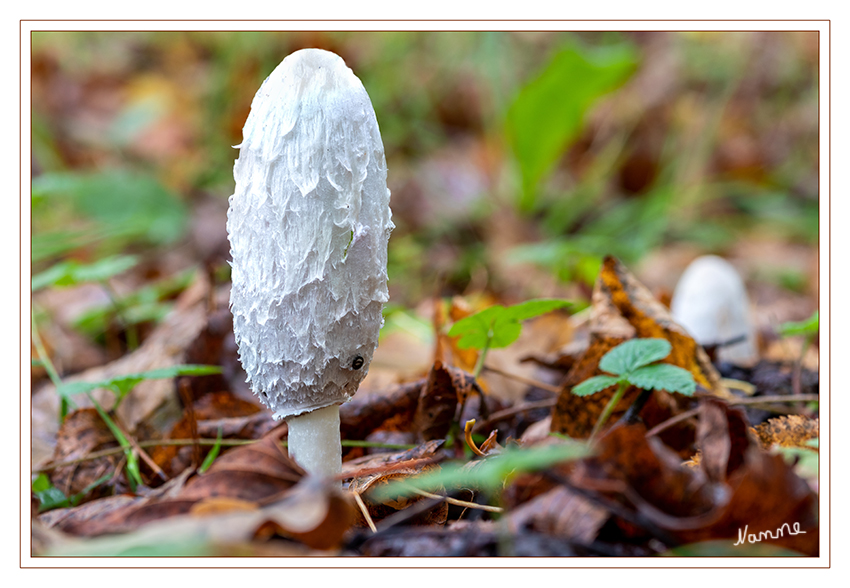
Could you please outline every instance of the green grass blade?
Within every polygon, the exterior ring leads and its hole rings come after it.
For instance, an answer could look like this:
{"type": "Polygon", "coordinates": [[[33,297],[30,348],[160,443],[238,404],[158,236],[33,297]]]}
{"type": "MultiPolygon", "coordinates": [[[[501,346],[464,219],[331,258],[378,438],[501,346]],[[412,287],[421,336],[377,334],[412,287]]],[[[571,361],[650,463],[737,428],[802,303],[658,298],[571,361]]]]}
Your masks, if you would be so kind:
{"type": "Polygon", "coordinates": [[[207,455],[198,471],[201,474],[205,473],[209,468],[217,457],[221,449],[222,431],[222,427],[220,426],[217,433],[216,443],[207,455]]]}
{"type": "Polygon", "coordinates": [[[90,392],[86,393],[100,416],[124,451],[127,461],[126,468],[131,488],[134,492],[137,486],[143,484],[142,480],[137,457],[134,452],[132,446],[124,434],[90,392]]]}

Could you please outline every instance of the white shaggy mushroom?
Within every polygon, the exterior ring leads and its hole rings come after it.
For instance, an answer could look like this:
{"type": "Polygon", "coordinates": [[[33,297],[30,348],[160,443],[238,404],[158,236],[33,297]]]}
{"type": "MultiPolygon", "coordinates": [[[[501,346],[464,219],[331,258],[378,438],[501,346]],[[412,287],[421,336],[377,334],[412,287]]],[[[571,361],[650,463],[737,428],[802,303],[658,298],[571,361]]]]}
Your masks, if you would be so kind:
{"type": "Polygon", "coordinates": [[[235,192],[230,198],[227,224],[232,260],[231,308],[240,358],[253,391],[273,413],[275,419],[287,419],[289,452],[308,472],[325,477],[339,473],[341,465],[339,406],[355,393],[368,370],[383,322],[381,309],[388,298],[386,265],[388,241],[392,227],[384,150],[373,106],[361,82],[337,54],[317,49],[304,49],[287,56],[263,83],[254,98],[244,129],[239,156],[234,166],[235,192]]]}
{"type": "Polygon", "coordinates": [[[756,337],[750,313],[750,304],[743,281],[733,266],[727,261],[717,256],[707,255],[696,259],[686,269],[675,288],[671,303],[671,309],[674,320],[683,327],[702,345],[712,345],[724,343],[743,337],[739,342],[718,349],[718,359],[741,365],[751,364],[757,360],[756,337]]]}

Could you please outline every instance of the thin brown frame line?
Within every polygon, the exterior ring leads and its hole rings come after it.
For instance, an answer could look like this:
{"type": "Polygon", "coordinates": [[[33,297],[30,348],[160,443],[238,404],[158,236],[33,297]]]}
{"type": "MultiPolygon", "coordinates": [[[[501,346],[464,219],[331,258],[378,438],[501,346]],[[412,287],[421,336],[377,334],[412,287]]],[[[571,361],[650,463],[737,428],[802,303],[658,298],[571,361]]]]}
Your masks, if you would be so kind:
{"type": "MultiPolygon", "coordinates": [[[[699,20],[671,19],[625,19],[631,22],[810,22],[825,23],[830,34],[828,52],[830,57],[827,79],[831,79],[831,19],[709,19],[699,20]]],[[[60,29],[56,30],[29,30],[31,34],[37,32],[216,32],[312,32],[306,29],[290,31],[270,29],[235,29],[231,30],[201,29],[171,30],[154,29],[90,30],[60,29]]],[[[540,19],[490,19],[485,21],[474,19],[427,19],[423,22],[623,22],[615,19],[540,19]]],[[[112,19],[59,19],[60,22],[258,22],[254,19],[207,19],[199,21],[188,19],[143,19],[127,21],[112,19]]],[[[413,29],[409,30],[392,30],[394,32],[607,32],[611,29],[585,29],[578,31],[569,31],[561,29],[514,29],[494,31],[480,30],[435,30],[413,29]]],[[[184,567],[180,566],[134,566],[98,567],[66,566],[28,566],[27,569],[209,569],[203,566],[184,567]]],[[[609,566],[588,567],[584,566],[499,566],[495,569],[608,569],[609,566]]],[[[699,29],[700,32],[814,32],[820,34],[820,29],[783,29],[779,31],[768,29],[753,30],[699,29]]],[[[767,569],[763,566],[689,566],[682,569],[767,569]]],[[[401,569],[476,569],[480,567],[439,566],[397,566],[401,569]]],[[[648,31],[644,29],[619,29],[615,32],[690,32],[695,29],[656,29],[648,31]]],[[[345,22],[418,22],[409,20],[377,19],[341,19],[345,22]]],[[[277,21],[262,20],[264,22],[341,22],[333,19],[290,19],[277,21]]],[[[830,541],[829,557],[830,563],[824,566],[787,566],[780,569],[831,569],[831,545],[830,541]]],[[[364,30],[350,29],[330,30],[316,29],[315,32],[386,32],[385,29],[364,30]]],[[[272,567],[257,567],[257,569],[318,569],[310,566],[276,566],[272,567]]],[[[831,193],[831,156],[832,136],[830,131],[829,139],[828,184],[831,193]]],[[[342,569],[387,569],[386,566],[333,566],[342,569]]],[[[23,22],[58,22],[54,19],[21,19],[20,41],[23,35],[23,22]]],[[[826,245],[831,259],[832,245],[831,233],[832,217],[828,212],[830,232],[826,245]]],[[[669,567],[619,566],[623,569],[670,569],[669,567]]],[[[245,569],[245,566],[217,566],[212,569],[245,569]]],[[[831,83],[828,83],[829,113],[831,122],[831,83]]],[[[22,132],[23,111],[19,101],[20,128],[22,132]]],[[[831,331],[828,340],[828,355],[831,363],[831,331]]],[[[831,293],[831,275],[827,275],[828,289],[831,293]]],[[[23,411],[21,417],[21,440],[23,443],[23,411]]],[[[820,100],[818,106],[819,129],[821,117],[820,100]]],[[[22,82],[23,66],[19,72],[19,82],[22,82]]],[[[23,274],[21,261],[19,263],[19,274],[23,274]]],[[[827,376],[831,382],[831,364],[827,376]]],[[[23,187],[23,173],[18,180],[23,187]]],[[[19,377],[22,382],[22,368],[19,368],[19,377]]],[[[723,556],[708,556],[714,558],[729,559],[723,556]]],[[[19,309],[22,314],[22,301],[19,301],[19,309]]],[[[828,305],[831,313],[831,295],[828,305]]],[[[828,439],[831,444],[831,427],[828,439]]],[[[820,282],[820,266],[817,277],[820,282]]],[[[22,468],[22,457],[18,461],[22,468]]],[[[819,173],[819,185],[822,180],[819,173]]],[[[831,493],[829,502],[831,511],[831,493]]]]}

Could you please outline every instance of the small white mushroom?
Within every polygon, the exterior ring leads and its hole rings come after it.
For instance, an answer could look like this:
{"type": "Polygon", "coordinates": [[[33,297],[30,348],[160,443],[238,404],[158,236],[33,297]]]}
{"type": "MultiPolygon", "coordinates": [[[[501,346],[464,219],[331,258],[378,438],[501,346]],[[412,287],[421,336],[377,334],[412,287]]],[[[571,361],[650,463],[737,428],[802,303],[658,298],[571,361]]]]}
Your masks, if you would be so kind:
{"type": "Polygon", "coordinates": [[[272,410],[275,419],[287,419],[289,453],[309,472],[327,477],[340,472],[339,405],[352,397],[368,371],[383,322],[382,307],[388,299],[386,264],[388,241],[392,227],[384,150],[373,106],[361,82],[335,53],[309,48],[289,55],[268,77],[254,97],[234,170],[236,192],[230,197],[227,226],[232,256],[231,307],[240,359],[255,394],[272,410]]]}
{"type": "Polygon", "coordinates": [[[743,341],[720,347],[717,354],[718,359],[740,365],[750,364],[757,360],[755,329],[751,319],[750,304],[743,281],[733,266],[727,261],[717,256],[707,255],[698,258],[691,263],[681,277],[674,291],[671,303],[671,309],[674,320],[683,327],[702,345],[714,345],[729,342],[743,337],[743,341]]]}

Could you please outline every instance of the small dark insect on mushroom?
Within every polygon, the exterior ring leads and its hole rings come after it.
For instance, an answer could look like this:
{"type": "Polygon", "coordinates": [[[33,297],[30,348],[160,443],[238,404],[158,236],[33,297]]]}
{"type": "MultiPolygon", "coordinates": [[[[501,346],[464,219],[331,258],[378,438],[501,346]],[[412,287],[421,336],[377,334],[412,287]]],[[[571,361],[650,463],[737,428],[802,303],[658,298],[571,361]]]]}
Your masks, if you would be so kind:
{"type": "Polygon", "coordinates": [[[359,370],[364,364],[364,358],[359,355],[354,358],[354,359],[352,363],[352,368],[356,370],[359,370]]]}

